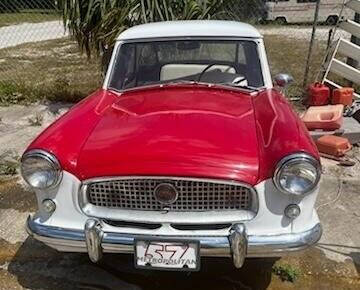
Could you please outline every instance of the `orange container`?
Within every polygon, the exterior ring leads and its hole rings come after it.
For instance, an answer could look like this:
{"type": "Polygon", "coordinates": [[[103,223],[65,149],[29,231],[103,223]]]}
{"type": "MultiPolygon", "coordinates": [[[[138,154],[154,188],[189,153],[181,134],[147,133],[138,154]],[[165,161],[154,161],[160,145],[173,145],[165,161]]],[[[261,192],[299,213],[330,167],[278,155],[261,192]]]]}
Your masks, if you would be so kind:
{"type": "Polygon", "coordinates": [[[338,157],[342,156],[348,151],[351,149],[351,145],[348,140],[347,138],[335,136],[333,135],[327,135],[320,137],[316,142],[317,147],[320,152],[328,154],[334,156],[338,157]]]}
{"type": "Polygon", "coordinates": [[[308,86],[308,97],[307,102],[309,106],[319,106],[328,105],[330,102],[330,88],[323,84],[317,82],[308,86]]]}
{"type": "Polygon", "coordinates": [[[332,104],[341,104],[349,106],[352,105],[353,99],[354,90],[353,88],[343,87],[345,88],[341,88],[333,90],[332,97],[332,101],[331,99],[332,104]]]}
{"type": "Polygon", "coordinates": [[[304,115],[302,119],[308,129],[308,130],[312,130],[321,129],[326,131],[330,131],[339,129],[342,125],[343,121],[343,113],[344,105],[329,105],[327,106],[321,106],[309,107],[304,115]]]}

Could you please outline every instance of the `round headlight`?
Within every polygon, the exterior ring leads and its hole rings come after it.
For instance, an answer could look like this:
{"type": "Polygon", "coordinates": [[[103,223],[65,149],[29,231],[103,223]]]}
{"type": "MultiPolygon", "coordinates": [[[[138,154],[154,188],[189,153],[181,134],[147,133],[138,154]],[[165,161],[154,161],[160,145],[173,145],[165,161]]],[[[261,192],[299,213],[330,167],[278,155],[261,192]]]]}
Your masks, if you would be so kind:
{"type": "Polygon", "coordinates": [[[56,157],[49,153],[45,151],[41,150],[32,150],[23,155],[21,162],[21,172],[23,177],[28,184],[33,187],[39,189],[44,189],[55,186],[60,182],[62,174],[61,167],[56,157]]]}
{"type": "Polygon", "coordinates": [[[281,191],[288,194],[299,195],[304,195],[310,192],[315,188],[318,183],[320,179],[321,173],[321,167],[319,162],[314,158],[304,153],[299,153],[287,156],[279,162],[275,171],[274,178],[274,182],[277,188],[281,191]]]}

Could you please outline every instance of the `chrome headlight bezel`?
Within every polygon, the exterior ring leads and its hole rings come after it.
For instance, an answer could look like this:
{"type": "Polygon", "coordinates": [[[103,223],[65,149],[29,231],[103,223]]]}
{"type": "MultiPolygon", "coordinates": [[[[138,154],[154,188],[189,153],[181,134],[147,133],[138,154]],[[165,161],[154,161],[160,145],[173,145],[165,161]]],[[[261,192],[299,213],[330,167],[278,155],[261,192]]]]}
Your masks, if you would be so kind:
{"type": "Polygon", "coordinates": [[[20,168],[21,174],[24,180],[33,188],[42,190],[47,189],[53,188],[59,185],[59,184],[62,179],[62,169],[60,164],[57,158],[52,154],[44,150],[37,149],[31,150],[24,154],[21,159],[21,164],[20,168]],[[26,176],[26,168],[24,168],[26,165],[26,161],[31,158],[34,159],[41,159],[42,162],[46,162],[46,165],[51,168],[54,175],[54,179],[50,183],[45,186],[34,186],[29,179],[30,175],[26,176]]]}
{"type": "Polygon", "coordinates": [[[321,166],[319,161],[310,155],[305,153],[294,153],[296,154],[291,154],[287,156],[280,160],[276,167],[274,174],[273,180],[275,185],[277,189],[286,194],[296,196],[304,196],[308,194],[314,190],[318,184],[320,180],[321,174],[321,166]],[[287,166],[294,164],[298,164],[302,163],[312,166],[315,173],[316,171],[316,176],[315,180],[311,186],[305,190],[301,192],[297,192],[291,191],[283,187],[280,181],[281,174],[283,169],[287,166]]]}

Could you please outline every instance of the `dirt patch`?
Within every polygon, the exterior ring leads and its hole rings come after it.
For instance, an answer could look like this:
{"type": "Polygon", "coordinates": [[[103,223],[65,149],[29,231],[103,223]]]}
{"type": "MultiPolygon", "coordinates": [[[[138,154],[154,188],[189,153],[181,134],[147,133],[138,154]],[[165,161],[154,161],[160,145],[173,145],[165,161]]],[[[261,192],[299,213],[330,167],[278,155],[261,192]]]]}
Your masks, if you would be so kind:
{"type": "Polygon", "coordinates": [[[14,178],[16,179],[11,179],[0,182],[0,209],[12,209],[23,212],[35,212],[37,209],[37,205],[35,195],[31,190],[25,188],[18,183],[19,178],[14,178]]]}
{"type": "Polygon", "coordinates": [[[151,271],[141,271],[133,269],[133,257],[128,255],[105,255],[104,260],[101,264],[97,265],[90,263],[86,255],[78,254],[63,254],[56,257],[46,257],[33,260],[15,259],[9,263],[4,263],[3,268],[0,272],[0,289],[16,289],[15,285],[29,289],[107,289],[126,289],[163,290],[171,289],[175,290],[190,289],[222,290],[245,289],[315,289],[360,289],[360,280],[356,277],[347,277],[346,272],[334,274],[335,268],[343,269],[344,265],[338,265],[318,254],[319,250],[311,250],[305,255],[298,255],[291,258],[280,259],[276,264],[291,263],[293,267],[297,267],[301,274],[295,282],[284,282],[278,277],[272,274],[272,269],[275,261],[271,259],[248,259],[242,269],[238,270],[234,269],[230,260],[226,260],[214,258],[203,259],[201,272],[195,273],[165,272],[151,271]],[[317,267],[315,261],[321,261],[321,265],[317,267]],[[10,285],[14,288],[5,288],[5,285],[10,285]]]}
{"type": "Polygon", "coordinates": [[[42,285],[43,289],[60,289],[70,281],[74,282],[71,289],[126,289],[163,290],[171,289],[175,290],[190,289],[222,290],[245,289],[327,289],[360,289],[360,279],[349,272],[347,263],[337,263],[326,258],[319,249],[312,249],[277,260],[273,259],[247,259],[243,268],[239,269],[234,268],[230,259],[208,258],[202,259],[202,267],[200,272],[191,273],[148,271],[133,269],[133,257],[129,255],[120,255],[106,254],[101,264],[92,264],[85,254],[62,254],[44,257],[33,260],[19,259],[22,253],[31,251],[26,242],[24,248],[20,248],[13,261],[8,264],[7,269],[19,282],[24,288],[37,289],[38,284],[30,277],[36,277],[44,281],[49,278],[59,281],[62,277],[66,278],[59,284],[52,285],[53,288],[47,288],[46,284],[42,285]],[[284,282],[277,276],[273,274],[273,266],[284,264],[289,264],[301,273],[294,283],[284,282]]]}
{"type": "MultiPolygon", "coordinates": [[[[308,42],[301,40],[295,40],[279,34],[273,35],[265,35],[264,38],[271,72],[273,76],[279,73],[287,73],[293,76],[295,82],[286,89],[285,93],[288,97],[301,96],[304,94],[303,82],[308,46],[308,42]]],[[[315,45],[309,73],[309,80],[313,81],[315,79],[324,57],[326,49],[326,42],[319,41],[315,45]]]]}
{"type": "Polygon", "coordinates": [[[339,263],[346,263],[353,273],[352,276],[360,275],[360,215],[358,210],[360,202],[360,185],[359,180],[354,178],[345,180],[340,177],[333,177],[325,176],[320,185],[320,193],[316,204],[316,208],[323,226],[323,235],[317,246],[325,254],[326,258],[330,259],[339,263]]]}
{"type": "Polygon", "coordinates": [[[15,105],[10,107],[0,107],[0,132],[1,136],[0,141],[0,179],[4,173],[13,173],[14,167],[9,165],[16,165],[15,169],[18,171],[19,160],[25,149],[35,137],[51,123],[67,111],[71,105],[60,103],[55,103],[47,105],[43,105],[19,106],[15,105]]]}
{"type": "Polygon", "coordinates": [[[197,273],[178,273],[150,271],[137,271],[133,269],[133,256],[110,255],[105,258],[100,267],[119,277],[124,277],[128,283],[133,283],[140,286],[141,288],[150,290],[155,289],[171,289],[175,290],[179,289],[216,289],[220,290],[245,289],[339,289],[357,289],[360,285],[359,276],[353,270],[350,264],[346,263],[337,263],[325,257],[321,250],[314,248],[306,251],[293,254],[278,260],[274,259],[247,259],[243,268],[239,269],[234,268],[230,259],[206,258],[202,259],[201,271],[197,273]],[[274,265],[283,265],[288,264],[297,269],[300,274],[294,283],[284,282],[277,276],[273,274],[274,265]]]}
{"type": "Polygon", "coordinates": [[[36,240],[31,237],[27,237],[24,241],[20,243],[12,244],[4,240],[0,240],[1,249],[0,254],[1,255],[0,262],[9,261],[20,263],[26,263],[32,261],[58,261],[62,259],[65,254],[57,251],[36,240]]]}
{"type": "MultiPolygon", "coordinates": [[[[4,270],[0,270],[0,290],[19,289],[24,289],[22,285],[23,284],[31,285],[31,288],[27,289],[48,289],[67,290],[76,289],[73,282],[68,281],[64,278],[59,279],[55,279],[50,277],[45,277],[39,274],[26,276],[26,281],[19,284],[18,277],[4,270]]],[[[85,289],[87,288],[82,288],[85,289]]]]}
{"type": "Polygon", "coordinates": [[[0,27],[6,26],[23,23],[37,23],[47,21],[56,20],[60,20],[61,16],[57,14],[53,13],[33,13],[30,12],[26,13],[1,13],[0,16],[0,27]]]}
{"type": "MultiPolygon", "coordinates": [[[[335,239],[337,243],[348,248],[347,258],[342,262],[335,261],[323,252],[324,243],[320,243],[318,248],[314,248],[278,259],[247,259],[244,267],[238,270],[234,268],[230,259],[206,258],[202,260],[201,271],[197,273],[180,273],[149,271],[141,271],[134,269],[133,255],[124,255],[106,254],[103,261],[97,265],[91,263],[86,254],[76,254],[60,253],[29,237],[22,243],[11,244],[0,239],[0,289],[14,289],[18,288],[35,289],[129,289],[163,290],[201,289],[211,290],[256,289],[342,289],[359,289],[360,285],[359,275],[360,271],[358,261],[360,250],[356,245],[356,240],[352,242],[337,236],[330,236],[326,239],[335,239]],[[275,265],[289,265],[298,271],[299,276],[293,283],[284,281],[272,272],[275,265]]],[[[356,200],[356,194],[359,190],[359,183],[354,180],[343,184],[344,195],[337,202],[319,210],[321,218],[334,221],[326,224],[333,228],[326,229],[326,233],[339,233],[339,227],[345,228],[343,222],[348,224],[346,230],[350,235],[355,234],[350,230],[358,228],[351,217],[357,213],[356,200]],[[336,212],[343,206],[347,206],[347,212],[336,212]],[[341,220],[335,219],[337,215],[342,216],[341,220]]],[[[336,194],[337,178],[327,179],[322,187],[320,203],[331,201],[336,194]]],[[[13,195],[18,189],[14,188],[13,195]]],[[[7,184],[12,185],[13,180],[7,184]]]]}
{"type": "Polygon", "coordinates": [[[350,160],[355,162],[355,165],[349,167],[345,166],[341,166],[337,163],[339,162],[333,161],[322,157],[323,173],[324,174],[328,175],[326,176],[340,177],[344,179],[349,179],[353,178],[360,179],[360,147],[358,146],[354,146],[351,151],[349,151],[346,155],[346,157],[350,160]]]}
{"type": "MultiPolygon", "coordinates": [[[[266,36],[275,35],[281,35],[285,37],[290,38],[293,40],[302,40],[304,43],[309,44],[312,32],[312,25],[287,25],[265,25],[257,26],[261,34],[266,36]]],[[[316,42],[322,41],[323,42],[327,41],[329,34],[330,29],[334,29],[330,26],[318,26],[316,31],[315,38],[316,42]]],[[[337,39],[340,37],[347,39],[349,39],[351,35],[347,32],[337,28],[335,39],[337,39]]]]}
{"type": "Polygon", "coordinates": [[[74,102],[78,101],[97,89],[101,87],[102,79],[99,60],[94,58],[90,60],[80,52],[77,43],[66,37],[65,38],[34,43],[23,44],[18,46],[0,50],[0,59],[5,60],[1,62],[0,77],[0,104],[4,105],[24,103],[28,103],[40,100],[44,100],[74,102]]]}
{"type": "Polygon", "coordinates": [[[10,244],[10,243],[0,238],[0,262],[3,263],[10,260],[14,257],[21,246],[21,243],[14,244],[10,244]]]}
{"type": "Polygon", "coordinates": [[[50,248],[35,240],[28,238],[18,250],[16,254],[10,262],[6,263],[5,269],[12,277],[16,277],[19,288],[34,289],[59,290],[66,289],[138,289],[138,287],[125,282],[119,277],[114,276],[89,261],[87,255],[83,254],[78,254],[60,253],[50,248]]]}
{"type": "MultiPolygon", "coordinates": [[[[83,98],[101,86],[102,80],[100,64],[100,60],[95,58],[88,60],[85,55],[80,53],[77,43],[67,38],[26,44],[0,50],[1,67],[0,72],[0,79],[3,83],[0,87],[0,103],[7,104],[15,104],[47,99],[58,101],[75,102],[83,98]]],[[[301,96],[305,90],[302,86],[308,47],[308,42],[301,39],[290,38],[283,34],[283,30],[277,28],[265,30],[272,33],[266,33],[264,37],[271,69],[273,76],[280,72],[292,74],[295,80],[294,84],[287,89],[288,97],[301,96]]],[[[313,81],[323,59],[326,47],[326,41],[318,41],[315,48],[310,70],[309,79],[313,81]]],[[[303,29],[291,28],[297,30],[303,29]]]]}

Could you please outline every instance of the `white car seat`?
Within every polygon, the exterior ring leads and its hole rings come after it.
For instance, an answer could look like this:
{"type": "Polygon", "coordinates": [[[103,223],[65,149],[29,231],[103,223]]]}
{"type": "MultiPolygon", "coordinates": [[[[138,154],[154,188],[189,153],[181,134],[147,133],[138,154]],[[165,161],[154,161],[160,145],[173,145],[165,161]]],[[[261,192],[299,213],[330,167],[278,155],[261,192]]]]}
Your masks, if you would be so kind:
{"type": "MultiPolygon", "coordinates": [[[[183,77],[195,74],[201,73],[207,66],[208,65],[198,64],[167,64],[162,67],[160,73],[160,80],[163,81],[180,78],[183,77]]],[[[235,68],[232,67],[227,65],[215,65],[210,68],[209,69],[208,71],[216,70],[220,69],[223,73],[224,72],[235,74],[236,72],[235,68]]]]}

